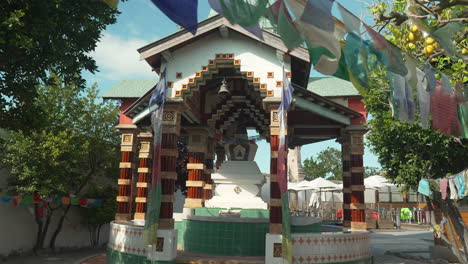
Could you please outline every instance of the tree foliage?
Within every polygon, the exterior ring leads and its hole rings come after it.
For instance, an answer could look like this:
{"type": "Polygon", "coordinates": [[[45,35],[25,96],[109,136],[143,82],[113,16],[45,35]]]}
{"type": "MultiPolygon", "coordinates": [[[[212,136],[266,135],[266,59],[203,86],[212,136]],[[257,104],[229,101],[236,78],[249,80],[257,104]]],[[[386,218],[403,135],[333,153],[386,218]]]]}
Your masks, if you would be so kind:
{"type": "Polygon", "coordinates": [[[36,115],[39,108],[32,108],[36,106],[29,103],[39,94],[36,88],[39,83],[45,84],[54,83],[49,74],[53,70],[68,84],[74,83],[77,87],[84,88],[84,81],[79,73],[84,69],[94,73],[97,69],[95,60],[88,54],[94,50],[102,32],[107,25],[115,23],[118,12],[102,1],[92,0],[69,1],[55,0],[5,0],[0,2],[0,120],[3,128],[31,128],[41,124],[36,115]]]}
{"type": "Polygon", "coordinates": [[[114,219],[117,206],[117,203],[115,199],[116,188],[111,185],[92,185],[86,192],[84,196],[102,200],[102,206],[97,207],[85,208],[82,209],[83,213],[82,223],[87,226],[89,232],[90,238],[90,245],[93,247],[99,246],[100,236],[101,229],[103,225],[110,223],[114,219]]]}
{"type": "MultiPolygon", "coordinates": [[[[386,173],[386,177],[397,183],[402,184],[405,189],[417,190],[420,179],[436,179],[460,172],[468,166],[468,143],[466,139],[459,139],[447,136],[437,131],[422,128],[417,123],[411,124],[395,120],[392,116],[392,110],[389,103],[389,86],[385,77],[386,68],[378,67],[371,74],[371,89],[365,96],[364,100],[367,110],[374,118],[368,122],[369,133],[367,137],[373,151],[378,155],[380,163],[386,173]]],[[[457,56],[452,56],[430,37],[421,32],[421,28],[412,22],[412,17],[416,13],[423,23],[433,29],[442,28],[448,24],[467,21],[466,7],[460,6],[467,0],[435,1],[399,0],[390,2],[379,0],[371,7],[377,27],[381,27],[381,32],[392,42],[406,52],[418,59],[420,63],[429,63],[434,68],[442,72],[451,78],[453,86],[455,81],[463,82],[465,86],[468,81],[468,72],[465,63],[460,55],[466,55],[467,27],[447,37],[451,39],[456,46],[457,56]]],[[[441,210],[449,219],[454,226],[460,238],[467,237],[467,230],[454,203],[450,200],[443,201],[438,190],[434,190],[433,198],[428,198],[429,206],[441,210]]],[[[445,237],[445,242],[452,245],[452,251],[459,259],[461,263],[467,263],[467,255],[461,256],[454,241],[448,241],[445,237]]],[[[468,240],[464,239],[464,249],[466,253],[468,240]]],[[[439,74],[435,76],[440,79],[439,74]]]]}
{"type": "Polygon", "coordinates": [[[318,153],[316,157],[312,157],[305,159],[303,163],[303,167],[305,175],[305,179],[310,180],[320,177],[336,180],[342,179],[342,164],[341,151],[335,148],[328,147],[328,148],[318,153]]]}
{"type": "MultiPolygon", "coordinates": [[[[13,176],[10,183],[18,192],[26,194],[36,194],[46,198],[66,196],[71,194],[81,195],[84,187],[98,177],[118,174],[114,171],[118,166],[118,136],[113,127],[117,120],[119,111],[116,106],[108,102],[99,102],[98,93],[96,86],[89,87],[81,94],[81,88],[75,85],[64,85],[59,77],[54,75],[52,84],[37,87],[39,94],[30,104],[36,109],[40,109],[41,126],[31,131],[13,130],[9,131],[9,136],[3,139],[0,162],[9,168],[13,176]]],[[[47,201],[45,205],[45,222],[36,214],[36,221],[38,225],[38,241],[36,245],[36,249],[42,248],[51,218],[54,212],[59,209],[60,214],[59,222],[52,235],[49,247],[54,248],[56,239],[61,229],[64,219],[71,205],[55,205],[47,201]]]]}

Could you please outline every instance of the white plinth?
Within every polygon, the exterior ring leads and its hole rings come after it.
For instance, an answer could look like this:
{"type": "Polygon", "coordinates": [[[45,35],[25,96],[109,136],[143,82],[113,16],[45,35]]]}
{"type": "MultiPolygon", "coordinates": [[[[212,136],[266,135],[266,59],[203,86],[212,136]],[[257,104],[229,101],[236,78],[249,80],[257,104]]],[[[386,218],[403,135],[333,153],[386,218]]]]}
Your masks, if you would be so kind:
{"type": "Polygon", "coordinates": [[[274,250],[275,244],[277,244],[281,245],[282,243],[282,235],[278,234],[274,234],[268,233],[266,234],[265,249],[265,263],[274,264],[289,264],[289,261],[286,260],[281,257],[275,257],[274,250]]]}
{"type": "Polygon", "coordinates": [[[176,229],[158,229],[157,234],[158,238],[163,238],[163,244],[162,251],[158,251],[155,245],[149,246],[149,250],[147,258],[152,261],[157,261],[155,260],[164,261],[172,261],[176,259],[177,253],[177,239],[178,233],[176,229]]]}
{"type": "Polygon", "coordinates": [[[264,183],[265,179],[258,167],[255,161],[225,161],[221,166],[219,170],[212,174],[212,178],[215,185],[215,192],[213,198],[205,202],[205,207],[226,208],[261,209],[268,209],[267,204],[259,196],[260,191],[259,186],[264,183]]]}

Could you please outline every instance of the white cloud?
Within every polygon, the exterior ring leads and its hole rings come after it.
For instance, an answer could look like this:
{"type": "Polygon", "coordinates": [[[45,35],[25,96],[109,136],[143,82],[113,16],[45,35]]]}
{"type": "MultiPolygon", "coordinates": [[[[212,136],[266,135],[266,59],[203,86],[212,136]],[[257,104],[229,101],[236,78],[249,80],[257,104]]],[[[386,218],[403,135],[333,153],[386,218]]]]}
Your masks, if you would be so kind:
{"type": "Polygon", "coordinates": [[[155,78],[156,74],[152,70],[150,66],[144,61],[140,61],[137,49],[142,47],[150,43],[150,41],[138,38],[124,38],[118,35],[108,33],[104,33],[94,52],[90,54],[96,61],[100,71],[96,74],[100,77],[111,80],[133,79],[142,78],[155,78]]]}

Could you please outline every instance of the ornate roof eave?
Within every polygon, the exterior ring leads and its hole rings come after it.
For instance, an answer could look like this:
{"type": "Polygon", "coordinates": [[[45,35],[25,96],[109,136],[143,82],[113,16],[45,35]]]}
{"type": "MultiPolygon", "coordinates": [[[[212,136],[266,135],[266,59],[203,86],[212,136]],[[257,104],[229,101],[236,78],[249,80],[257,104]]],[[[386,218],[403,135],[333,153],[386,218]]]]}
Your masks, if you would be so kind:
{"type": "Polygon", "coordinates": [[[314,113],[325,117],[346,125],[351,125],[351,118],[363,116],[362,114],[342,105],[324,97],[317,94],[297,85],[293,84],[294,88],[294,96],[295,106],[314,113]]]}
{"type": "Polygon", "coordinates": [[[308,50],[303,47],[299,47],[289,52],[279,36],[269,31],[262,30],[263,41],[240,26],[230,24],[227,19],[220,15],[216,15],[200,22],[198,25],[197,33],[194,35],[184,29],[177,31],[177,32],[163,38],[138,49],[137,50],[140,54],[140,59],[145,60],[154,68],[159,68],[161,61],[162,52],[174,48],[178,48],[190,43],[195,40],[206,35],[219,28],[225,26],[231,29],[266,45],[288,54],[301,60],[309,64],[309,57],[308,50]]]}

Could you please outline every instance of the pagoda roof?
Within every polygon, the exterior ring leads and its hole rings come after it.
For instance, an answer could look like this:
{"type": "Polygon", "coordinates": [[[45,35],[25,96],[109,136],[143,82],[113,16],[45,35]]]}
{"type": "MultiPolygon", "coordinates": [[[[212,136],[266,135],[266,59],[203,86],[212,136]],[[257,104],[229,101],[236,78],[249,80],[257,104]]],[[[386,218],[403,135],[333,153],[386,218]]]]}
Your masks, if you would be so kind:
{"type": "MultiPolygon", "coordinates": [[[[308,83],[307,90],[324,97],[337,97],[360,96],[357,90],[352,83],[335,77],[310,77],[308,83]]],[[[109,90],[105,91],[102,97],[105,99],[141,98],[152,89],[157,82],[157,78],[154,79],[145,79],[123,80],[120,81],[109,90]]]]}
{"type": "Polygon", "coordinates": [[[361,96],[358,91],[351,82],[339,78],[333,77],[310,77],[307,87],[307,90],[311,91],[321,96],[328,97],[342,97],[357,96],[361,96]]]}
{"type": "Polygon", "coordinates": [[[157,84],[159,77],[154,79],[143,79],[123,80],[119,81],[116,85],[111,88],[103,93],[102,97],[105,99],[112,99],[135,98],[139,98],[146,94],[150,90],[157,84]]]}

